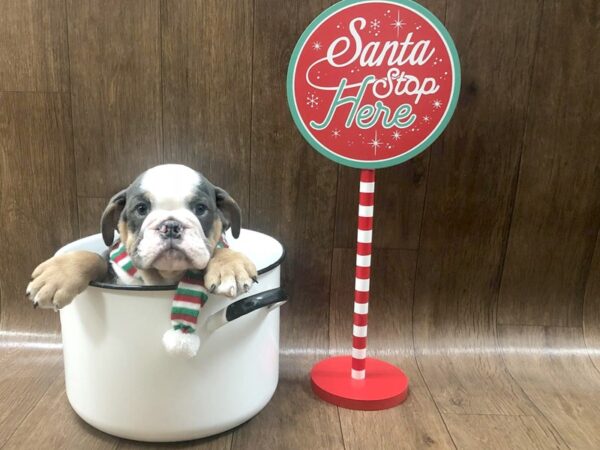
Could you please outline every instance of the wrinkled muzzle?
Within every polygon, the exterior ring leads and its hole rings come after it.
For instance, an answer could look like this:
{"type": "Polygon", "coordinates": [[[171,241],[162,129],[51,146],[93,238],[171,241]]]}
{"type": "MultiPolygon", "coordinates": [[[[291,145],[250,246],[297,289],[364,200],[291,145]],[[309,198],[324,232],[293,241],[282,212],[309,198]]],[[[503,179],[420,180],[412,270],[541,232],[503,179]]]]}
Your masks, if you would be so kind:
{"type": "Polygon", "coordinates": [[[146,217],[130,252],[133,263],[140,269],[148,269],[153,268],[163,271],[179,271],[193,268],[201,270],[206,267],[210,258],[210,250],[207,238],[198,219],[188,209],[178,210],[154,210],[146,217]]]}

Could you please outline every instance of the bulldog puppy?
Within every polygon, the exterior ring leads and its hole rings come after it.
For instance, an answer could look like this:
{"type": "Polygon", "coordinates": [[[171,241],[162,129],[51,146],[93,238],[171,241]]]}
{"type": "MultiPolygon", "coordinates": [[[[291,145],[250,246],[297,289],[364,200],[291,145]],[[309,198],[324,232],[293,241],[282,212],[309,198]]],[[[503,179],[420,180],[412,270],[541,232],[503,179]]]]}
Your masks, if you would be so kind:
{"type": "Polygon", "coordinates": [[[76,251],[53,257],[39,265],[32,273],[32,280],[27,287],[26,294],[35,307],[59,309],[68,304],[93,281],[108,281],[123,284],[139,284],[152,285],[177,284],[188,269],[204,270],[204,285],[213,293],[233,297],[249,290],[257,275],[255,266],[245,255],[227,248],[216,248],[223,232],[230,228],[235,239],[239,236],[241,224],[240,208],[227,192],[211,183],[197,171],[182,165],[169,164],[157,166],[144,172],[126,189],[116,194],[110,201],[101,217],[101,229],[105,244],[110,247],[113,243],[115,229],[119,232],[119,237],[142,280],[133,279],[122,269],[108,263],[108,251],[102,256],[88,251],[76,251]]]}

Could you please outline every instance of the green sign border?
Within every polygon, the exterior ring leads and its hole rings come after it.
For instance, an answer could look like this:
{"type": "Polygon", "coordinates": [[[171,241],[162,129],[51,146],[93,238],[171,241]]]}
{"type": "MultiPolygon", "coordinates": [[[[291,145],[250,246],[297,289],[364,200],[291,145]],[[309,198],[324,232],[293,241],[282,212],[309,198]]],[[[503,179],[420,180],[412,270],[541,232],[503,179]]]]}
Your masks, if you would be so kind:
{"type": "Polygon", "coordinates": [[[340,164],[356,168],[371,169],[388,167],[402,163],[418,155],[431,145],[446,128],[454,112],[458,100],[461,81],[460,63],[455,45],[449,33],[442,23],[428,10],[412,0],[343,0],[328,8],[315,18],[302,34],[293,51],[288,68],[287,79],[287,93],[288,103],[294,122],[304,138],[309,144],[324,156],[340,164]],[[381,161],[358,161],[341,156],[319,143],[305,126],[299,116],[295,101],[293,85],[294,74],[299,54],[301,50],[312,33],[321,23],[334,13],[351,5],[371,2],[395,4],[403,6],[413,10],[426,18],[434,26],[444,39],[452,57],[452,63],[454,70],[454,84],[452,91],[450,104],[442,121],[430,136],[418,146],[403,154],[396,157],[381,161]]]}

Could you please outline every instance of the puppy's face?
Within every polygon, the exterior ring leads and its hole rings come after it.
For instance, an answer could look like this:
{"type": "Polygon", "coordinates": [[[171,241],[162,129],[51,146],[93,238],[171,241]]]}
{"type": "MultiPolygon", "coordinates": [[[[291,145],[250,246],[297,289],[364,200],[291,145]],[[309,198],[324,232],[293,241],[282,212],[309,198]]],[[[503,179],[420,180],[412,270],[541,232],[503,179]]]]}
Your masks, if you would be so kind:
{"type": "Polygon", "coordinates": [[[223,190],[214,186],[199,173],[185,166],[179,165],[161,165],[148,170],[141,175],[125,190],[114,196],[107,207],[102,218],[102,231],[105,243],[111,246],[114,228],[118,229],[122,241],[125,245],[134,265],[140,269],[153,269],[170,272],[205,268],[224,230],[230,227],[235,238],[240,234],[240,209],[232,198],[223,190]]]}

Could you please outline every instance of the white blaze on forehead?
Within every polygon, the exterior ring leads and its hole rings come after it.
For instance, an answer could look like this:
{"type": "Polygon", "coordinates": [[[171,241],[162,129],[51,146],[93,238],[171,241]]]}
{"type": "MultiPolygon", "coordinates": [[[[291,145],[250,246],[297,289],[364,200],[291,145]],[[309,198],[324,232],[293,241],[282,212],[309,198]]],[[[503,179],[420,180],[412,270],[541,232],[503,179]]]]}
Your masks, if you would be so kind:
{"type": "Polygon", "coordinates": [[[150,169],[144,173],[140,185],[141,189],[150,195],[153,204],[153,208],[166,209],[175,209],[185,207],[185,202],[193,193],[201,181],[199,174],[195,171],[187,166],[175,164],[168,164],[166,165],[160,165],[150,169]]]}
{"type": "Polygon", "coordinates": [[[183,165],[168,164],[154,167],[145,172],[140,181],[139,189],[148,196],[153,205],[138,231],[140,238],[132,255],[132,259],[138,268],[146,268],[153,267],[161,270],[178,271],[193,267],[197,269],[204,269],[208,263],[210,255],[206,237],[198,219],[186,204],[202,181],[200,175],[195,171],[183,165]],[[168,219],[177,220],[182,226],[182,236],[174,246],[162,237],[159,230],[161,223],[168,219]],[[184,259],[177,254],[172,255],[164,251],[175,248],[184,254],[184,259]]]}

